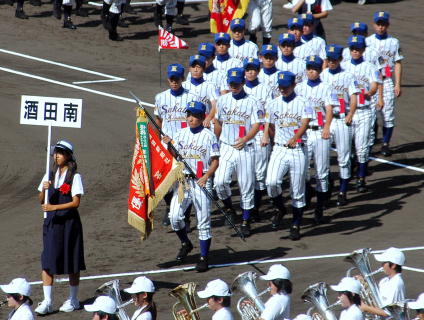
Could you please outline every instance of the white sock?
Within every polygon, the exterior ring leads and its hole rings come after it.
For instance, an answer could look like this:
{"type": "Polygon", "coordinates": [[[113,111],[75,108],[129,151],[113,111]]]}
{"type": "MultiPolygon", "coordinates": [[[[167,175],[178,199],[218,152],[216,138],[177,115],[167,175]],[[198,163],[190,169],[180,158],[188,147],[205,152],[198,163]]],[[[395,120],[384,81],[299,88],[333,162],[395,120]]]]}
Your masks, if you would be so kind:
{"type": "Polygon", "coordinates": [[[70,286],[70,298],[76,300],[77,300],[77,295],[79,287],[80,286],[70,286]]]}
{"type": "Polygon", "coordinates": [[[48,302],[48,303],[52,303],[52,286],[43,286],[44,300],[48,302]]]}

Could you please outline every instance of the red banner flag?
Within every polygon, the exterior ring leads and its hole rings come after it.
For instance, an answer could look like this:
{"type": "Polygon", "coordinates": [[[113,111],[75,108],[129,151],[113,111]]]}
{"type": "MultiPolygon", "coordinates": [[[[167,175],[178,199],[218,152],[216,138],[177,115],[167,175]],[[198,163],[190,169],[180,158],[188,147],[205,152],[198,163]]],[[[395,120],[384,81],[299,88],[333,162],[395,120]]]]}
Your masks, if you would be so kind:
{"type": "Polygon", "coordinates": [[[160,140],[155,134],[146,119],[144,112],[140,112],[140,115],[137,120],[137,124],[142,123],[146,123],[146,132],[139,130],[142,126],[137,125],[136,134],[137,134],[132,165],[132,171],[128,204],[128,223],[137,229],[141,231],[141,241],[146,240],[149,235],[154,228],[153,213],[154,209],[169,190],[172,185],[177,179],[181,180],[185,179],[182,170],[183,164],[176,161],[162,144],[160,140]],[[141,147],[140,140],[143,141],[143,134],[148,135],[148,145],[147,149],[141,147]],[[150,154],[150,162],[151,172],[148,172],[148,167],[146,163],[146,158],[143,149],[150,154]]]}
{"type": "Polygon", "coordinates": [[[238,18],[242,18],[246,11],[250,0],[209,0],[209,9],[211,13],[210,23],[210,27],[211,33],[217,33],[222,32],[229,33],[231,20],[238,18]]]}
{"type": "Polygon", "coordinates": [[[159,45],[160,49],[189,49],[189,45],[184,41],[179,38],[173,34],[167,31],[160,26],[159,27],[159,45]]]}

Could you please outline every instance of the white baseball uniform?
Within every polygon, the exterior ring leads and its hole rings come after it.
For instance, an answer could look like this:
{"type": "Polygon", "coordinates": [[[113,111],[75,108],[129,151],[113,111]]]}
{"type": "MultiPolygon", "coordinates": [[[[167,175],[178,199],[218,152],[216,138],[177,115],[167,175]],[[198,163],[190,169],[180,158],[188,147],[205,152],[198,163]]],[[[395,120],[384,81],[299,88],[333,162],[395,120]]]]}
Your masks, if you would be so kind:
{"type": "Polygon", "coordinates": [[[258,58],[258,55],[259,51],[258,46],[254,43],[248,40],[244,39],[244,43],[242,39],[243,44],[239,45],[235,44],[235,40],[231,40],[230,44],[230,48],[228,50],[229,55],[233,58],[240,60],[243,64],[244,59],[252,57],[253,58],[258,58]]]}
{"type": "Polygon", "coordinates": [[[267,189],[269,196],[274,198],[282,194],[282,183],[284,175],[288,172],[290,173],[290,191],[292,199],[292,205],[297,208],[301,208],[305,206],[305,186],[307,166],[307,149],[306,145],[307,139],[303,134],[301,143],[294,148],[289,148],[285,146],[290,139],[295,135],[295,130],[300,128],[302,119],[312,119],[314,115],[314,111],[310,102],[306,99],[296,95],[292,100],[288,101],[281,97],[272,100],[268,105],[265,122],[275,125],[275,133],[274,140],[275,144],[273,148],[268,166],[266,181],[267,189]]]}
{"type": "Polygon", "coordinates": [[[271,69],[262,68],[259,73],[257,77],[260,83],[269,86],[271,90],[271,99],[273,99],[278,97],[282,94],[279,90],[279,86],[277,82],[278,80],[278,74],[280,70],[277,70],[279,69],[275,67],[271,69]]]}
{"type": "Polygon", "coordinates": [[[186,89],[200,98],[200,101],[204,103],[206,107],[206,113],[209,114],[212,107],[212,101],[217,100],[220,95],[219,90],[216,86],[216,85],[212,83],[207,81],[203,81],[202,83],[197,85],[193,84],[190,80],[183,82],[182,86],[186,89]]]}
{"type": "Polygon", "coordinates": [[[302,35],[301,40],[303,43],[309,45],[322,60],[328,59],[327,58],[327,56],[325,48],[326,48],[326,44],[325,40],[311,33],[312,34],[306,35],[308,36],[302,35]]]}
{"type": "Polygon", "coordinates": [[[166,5],[165,6],[165,14],[175,16],[175,9],[177,5],[177,2],[185,2],[185,0],[156,0],[156,3],[162,6],[166,5]]]}
{"type": "Polygon", "coordinates": [[[332,72],[328,67],[319,75],[322,81],[331,85],[335,94],[336,94],[340,104],[337,106],[333,106],[333,119],[331,123],[330,130],[332,138],[335,142],[337,148],[338,160],[340,171],[339,175],[341,179],[346,179],[350,178],[350,167],[351,169],[350,161],[352,137],[350,126],[346,125],[345,120],[345,116],[350,112],[350,97],[361,92],[353,74],[342,69],[337,73],[332,72]],[[345,110],[342,110],[343,106],[345,110]]]}
{"type": "Polygon", "coordinates": [[[250,19],[250,23],[248,29],[250,34],[256,34],[259,29],[262,28],[262,33],[264,38],[271,38],[272,36],[273,9],[273,0],[251,0],[249,3],[247,11],[248,11],[250,19]]]}
{"type": "MultiPolygon", "coordinates": [[[[196,180],[189,178],[185,178],[190,188],[186,189],[184,183],[184,199],[182,203],[178,203],[178,187],[180,182],[175,182],[173,196],[170,208],[170,217],[172,228],[176,231],[185,228],[184,214],[190,204],[193,204],[196,210],[197,226],[200,240],[207,240],[211,238],[211,219],[210,214],[211,206],[211,202],[209,198],[201,187],[197,185],[196,180]]],[[[211,162],[211,158],[215,156],[220,156],[218,142],[216,136],[210,130],[204,129],[197,133],[193,133],[188,127],[178,131],[173,138],[173,143],[175,147],[193,171],[197,173],[198,162],[202,162],[203,170],[203,174],[209,170],[211,162]]],[[[212,193],[212,178],[208,179],[206,187],[209,192],[212,193]]],[[[189,174],[188,170],[185,168],[183,173],[189,174]]]]}
{"type": "Polygon", "coordinates": [[[238,59],[232,58],[230,55],[226,54],[228,55],[222,56],[217,55],[213,62],[214,67],[219,71],[223,72],[226,76],[228,70],[234,68],[242,68],[243,66],[243,62],[238,59]]]}
{"type": "MultiPolygon", "coordinates": [[[[316,53],[314,49],[310,46],[308,44],[304,44],[300,39],[296,44],[294,49],[293,52],[294,56],[304,61],[306,61],[307,56],[316,55],[316,53]]],[[[278,57],[281,58],[282,54],[281,49],[279,49],[278,52],[278,57]]]]}
{"type": "MultiPolygon", "coordinates": [[[[216,69],[212,64],[209,68],[206,68],[206,70],[203,75],[204,80],[212,83],[220,90],[218,91],[227,90],[229,89],[225,89],[227,85],[226,83],[227,81],[227,77],[225,73],[216,69]]],[[[191,77],[191,73],[190,71],[187,75],[187,81],[190,81],[191,77]]]]}
{"type": "Polygon", "coordinates": [[[294,81],[298,84],[303,81],[308,79],[307,77],[306,70],[306,66],[305,61],[298,58],[294,57],[294,55],[287,57],[282,55],[276,62],[276,66],[279,70],[284,71],[288,71],[294,73],[296,76],[296,81],[294,81]]]}
{"type": "Polygon", "coordinates": [[[243,209],[248,210],[254,208],[254,174],[255,166],[254,139],[250,140],[243,149],[238,150],[233,147],[238,137],[239,139],[240,126],[245,126],[245,134],[251,130],[253,124],[258,123],[263,123],[264,119],[264,110],[260,101],[251,95],[247,95],[240,99],[234,99],[232,92],[218,98],[217,105],[217,112],[216,117],[218,121],[222,122],[222,131],[219,139],[221,144],[221,153],[220,164],[215,174],[215,188],[218,196],[221,200],[225,200],[231,196],[230,184],[232,180],[231,177],[234,170],[236,171],[241,197],[240,205],[243,209]]]}

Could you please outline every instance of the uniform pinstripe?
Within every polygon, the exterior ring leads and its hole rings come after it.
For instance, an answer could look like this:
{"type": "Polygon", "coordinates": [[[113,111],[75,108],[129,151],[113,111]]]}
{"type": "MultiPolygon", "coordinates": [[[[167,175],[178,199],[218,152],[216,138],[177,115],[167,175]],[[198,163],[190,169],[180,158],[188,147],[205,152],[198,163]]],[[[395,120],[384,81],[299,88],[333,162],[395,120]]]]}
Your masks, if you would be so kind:
{"type": "MultiPolygon", "coordinates": [[[[290,191],[292,199],[292,205],[297,208],[301,208],[305,206],[305,183],[307,168],[307,147],[302,147],[298,144],[297,148],[289,148],[285,147],[288,141],[295,135],[294,130],[299,128],[301,124],[301,120],[307,118],[311,119],[314,113],[312,105],[307,99],[297,96],[291,101],[287,103],[281,97],[273,100],[269,103],[265,121],[275,125],[275,135],[274,140],[275,142],[268,167],[266,181],[267,189],[269,196],[274,198],[282,194],[282,181],[284,176],[288,171],[290,174],[290,191]]],[[[307,143],[305,134],[302,138],[302,143],[307,143]]]]}
{"type": "Polygon", "coordinates": [[[231,40],[230,44],[230,48],[228,50],[229,55],[233,58],[240,60],[242,62],[247,58],[251,57],[254,58],[258,58],[258,54],[259,50],[257,45],[251,41],[245,40],[244,44],[238,46],[234,44],[234,40],[231,40]]]}
{"type": "Polygon", "coordinates": [[[248,11],[250,18],[250,23],[248,29],[250,34],[256,34],[260,27],[262,29],[262,33],[264,38],[271,38],[272,36],[273,9],[273,0],[251,0],[249,3],[247,11],[248,11]]]}
{"type": "MultiPolygon", "coordinates": [[[[304,61],[306,61],[306,57],[313,55],[316,55],[316,53],[314,49],[310,46],[308,44],[304,44],[300,45],[301,46],[296,45],[293,51],[294,56],[304,61]]],[[[278,50],[278,57],[281,58],[282,54],[281,50],[278,50]]]]}
{"type": "MultiPolygon", "coordinates": [[[[219,90],[220,91],[225,90],[229,90],[224,88],[227,81],[227,78],[224,72],[222,72],[216,69],[215,68],[212,72],[206,73],[206,71],[203,75],[204,80],[213,83],[219,90]]],[[[191,77],[190,71],[187,75],[187,81],[190,81],[191,77]]]]}
{"type": "Polygon", "coordinates": [[[392,77],[386,76],[385,69],[383,69],[383,74],[386,78],[384,79],[383,86],[383,97],[385,105],[381,112],[383,120],[383,126],[389,128],[394,126],[394,113],[395,99],[393,78],[394,74],[394,70],[395,62],[404,59],[403,54],[398,40],[388,35],[386,39],[379,40],[374,34],[366,38],[366,42],[367,46],[372,47],[378,50],[385,63],[390,69],[392,77]]]}
{"type": "Polygon", "coordinates": [[[298,84],[303,81],[308,79],[307,78],[305,61],[295,57],[291,62],[287,63],[280,57],[277,61],[276,64],[277,69],[281,70],[282,71],[288,71],[294,73],[296,76],[296,83],[298,84]]]}
{"type": "MultiPolygon", "coordinates": [[[[269,144],[267,147],[261,147],[261,140],[263,136],[263,127],[261,127],[254,140],[255,160],[255,190],[266,190],[265,182],[267,166],[269,157],[270,148],[269,144]]],[[[268,86],[259,83],[256,87],[251,88],[246,85],[244,86],[244,90],[258,99],[262,105],[266,114],[267,107],[266,109],[267,102],[271,99],[271,88],[268,86]]]]}
{"type": "MultiPolygon", "coordinates": [[[[307,132],[308,139],[307,143],[308,149],[308,165],[313,156],[317,183],[316,188],[318,192],[327,192],[328,188],[328,178],[330,166],[330,139],[323,139],[321,135],[322,133],[322,126],[317,130],[308,129],[307,132]]],[[[308,85],[308,81],[305,81],[296,86],[295,93],[309,100],[312,104],[315,112],[322,112],[323,125],[325,124],[326,112],[325,108],[329,105],[334,106],[339,104],[337,97],[333,91],[331,85],[326,83],[321,82],[316,86],[312,87],[308,85]]],[[[319,126],[316,116],[314,118],[310,123],[311,126],[319,126]]],[[[306,181],[310,181],[309,169],[306,176],[306,181]]]]}
{"type": "Polygon", "coordinates": [[[222,122],[222,131],[220,136],[221,148],[221,153],[220,164],[215,174],[215,188],[218,196],[221,200],[226,199],[231,196],[230,184],[233,171],[236,171],[241,197],[240,205],[243,209],[247,210],[254,207],[254,177],[253,175],[255,166],[254,147],[254,139],[250,140],[243,149],[238,150],[233,147],[235,141],[239,136],[240,126],[245,126],[245,133],[249,132],[255,123],[263,123],[264,114],[264,110],[259,100],[251,95],[247,95],[243,98],[238,100],[233,97],[232,92],[220,97],[217,102],[217,113],[216,117],[218,121],[222,122]]]}
{"type": "MultiPolygon", "coordinates": [[[[206,240],[211,238],[211,219],[210,215],[211,205],[211,201],[201,187],[197,185],[196,181],[188,177],[186,180],[189,186],[187,190],[185,187],[184,199],[182,203],[178,203],[178,181],[174,185],[174,191],[171,203],[170,215],[172,228],[176,231],[185,228],[184,213],[192,202],[196,210],[197,226],[200,240],[206,240]]],[[[210,130],[203,129],[201,132],[195,134],[194,135],[188,127],[177,132],[173,140],[175,147],[194,172],[196,172],[198,162],[202,160],[203,166],[203,173],[207,172],[211,163],[211,157],[220,155],[217,138],[210,130]]],[[[209,192],[212,192],[212,178],[210,178],[207,183],[206,187],[209,192]]],[[[187,168],[183,173],[188,174],[187,168]]]]}
{"type": "Polygon", "coordinates": [[[278,74],[280,70],[277,69],[275,73],[271,74],[264,73],[264,69],[261,69],[257,77],[260,83],[269,86],[271,90],[271,98],[274,99],[280,96],[281,95],[277,81],[278,79],[278,74]]]}
{"type": "MultiPolygon", "coordinates": [[[[359,163],[367,163],[369,156],[369,140],[371,127],[372,115],[371,110],[372,102],[365,100],[363,104],[361,104],[358,96],[358,102],[357,109],[353,118],[352,125],[352,133],[355,144],[356,151],[359,163]]],[[[374,82],[381,83],[380,74],[376,66],[368,62],[363,62],[357,65],[352,63],[352,59],[342,63],[342,68],[354,74],[357,82],[360,89],[362,89],[366,92],[370,91],[371,83],[374,82]]]]}
{"type": "Polygon", "coordinates": [[[350,109],[350,97],[355,94],[359,94],[360,92],[353,74],[343,70],[336,74],[332,74],[329,68],[326,68],[320,75],[321,80],[332,85],[333,91],[337,94],[338,100],[342,99],[344,101],[345,113],[340,113],[340,106],[334,106],[333,111],[333,118],[330,129],[332,138],[335,142],[337,149],[339,168],[340,166],[340,178],[345,179],[350,178],[350,167],[351,169],[350,161],[352,137],[350,126],[346,125],[345,120],[345,115],[349,113],[350,109]]]}
{"type": "Polygon", "coordinates": [[[327,59],[327,55],[325,50],[326,46],[326,44],[325,40],[318,36],[314,35],[312,39],[309,41],[304,40],[306,39],[301,38],[302,43],[309,45],[315,52],[320,58],[324,60],[327,59]]]}
{"type": "Polygon", "coordinates": [[[241,68],[243,67],[243,63],[239,59],[231,58],[231,56],[228,60],[224,61],[220,61],[216,58],[214,59],[213,64],[214,66],[217,70],[223,72],[225,76],[226,75],[228,70],[232,68],[241,68]]]}
{"type": "Polygon", "coordinates": [[[191,81],[186,81],[182,84],[185,89],[186,89],[190,91],[191,93],[196,94],[205,105],[206,107],[206,113],[208,113],[209,114],[212,107],[212,101],[217,100],[220,95],[219,90],[213,83],[206,81],[205,81],[197,86],[191,83],[191,81]]]}

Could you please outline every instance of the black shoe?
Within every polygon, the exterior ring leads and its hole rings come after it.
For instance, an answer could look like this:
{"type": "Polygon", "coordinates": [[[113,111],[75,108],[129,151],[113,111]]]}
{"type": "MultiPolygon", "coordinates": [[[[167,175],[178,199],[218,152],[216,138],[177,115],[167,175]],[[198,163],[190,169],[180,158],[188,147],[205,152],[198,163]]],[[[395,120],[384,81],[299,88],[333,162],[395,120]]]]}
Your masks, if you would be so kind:
{"type": "MultiPolygon", "coordinates": [[[[236,212],[234,208],[228,208],[227,210],[226,208],[226,213],[230,221],[234,224],[235,222],[236,216],[236,212]]],[[[227,218],[225,221],[225,227],[228,229],[232,228],[232,226],[228,220],[227,218]]]]}
{"type": "Polygon", "coordinates": [[[161,26],[162,28],[162,22],[163,18],[162,14],[158,14],[156,10],[155,9],[154,16],[154,22],[156,27],[157,27],[161,26]]]}
{"type": "Polygon", "coordinates": [[[300,228],[299,226],[294,224],[290,230],[289,239],[292,239],[290,240],[294,241],[300,240],[300,228]]]}
{"type": "Polygon", "coordinates": [[[316,208],[314,214],[314,224],[316,225],[320,225],[326,222],[325,221],[323,214],[323,210],[321,209],[316,208]]]}
{"type": "Polygon", "coordinates": [[[72,30],[76,29],[76,28],[72,22],[70,18],[69,18],[65,20],[64,21],[63,28],[65,28],[72,29],[72,30]]]}
{"type": "Polygon", "coordinates": [[[136,14],[136,13],[133,9],[130,4],[126,3],[124,5],[124,10],[122,10],[126,13],[131,14],[136,14]]]}
{"type": "Polygon", "coordinates": [[[75,13],[76,16],[84,17],[88,17],[89,16],[88,12],[83,9],[79,8],[81,9],[76,10],[75,13]]]}
{"type": "Polygon", "coordinates": [[[109,31],[109,39],[113,41],[123,41],[123,38],[119,36],[119,34],[115,31],[109,31]]]}
{"type": "Polygon", "coordinates": [[[57,1],[54,1],[53,6],[53,15],[57,20],[61,20],[61,3],[57,1]]]}
{"type": "Polygon", "coordinates": [[[253,222],[260,222],[261,220],[260,214],[258,209],[257,208],[253,208],[251,212],[251,214],[250,221],[253,222]]]}
{"type": "Polygon", "coordinates": [[[101,14],[102,15],[100,15],[103,27],[107,30],[110,31],[112,30],[112,27],[110,18],[109,14],[104,14],[103,10],[101,14]]]}
{"type": "Polygon", "coordinates": [[[364,178],[359,178],[357,181],[357,192],[362,193],[367,192],[368,190],[367,186],[366,188],[366,183],[364,178]]]}
{"type": "Polygon", "coordinates": [[[386,157],[390,157],[392,154],[392,152],[388,144],[387,143],[383,143],[382,147],[381,154],[386,157]]]}
{"type": "Polygon", "coordinates": [[[251,233],[251,230],[249,222],[247,220],[243,220],[242,224],[241,225],[241,232],[244,237],[250,237],[251,233]]]}
{"type": "Polygon", "coordinates": [[[167,32],[172,33],[172,27],[170,26],[169,25],[166,29],[167,32]]]}
{"type": "Polygon", "coordinates": [[[188,253],[189,253],[192,251],[193,247],[192,243],[189,241],[190,242],[186,242],[182,243],[182,246],[176,259],[180,261],[181,261],[187,258],[188,253]]]}
{"type": "Polygon", "coordinates": [[[275,229],[280,225],[282,220],[286,213],[286,210],[284,206],[282,210],[278,209],[275,212],[274,218],[273,218],[271,226],[274,230],[275,229]]]}
{"type": "Polygon", "coordinates": [[[40,0],[30,0],[30,4],[34,6],[41,6],[42,4],[40,0]]]}
{"type": "Polygon", "coordinates": [[[126,23],[120,18],[118,22],[118,26],[122,28],[127,28],[130,26],[126,23]]]}
{"type": "Polygon", "coordinates": [[[185,220],[185,226],[186,232],[187,234],[191,233],[191,228],[190,224],[191,226],[191,221],[189,220],[185,220]]]}
{"type": "Polygon", "coordinates": [[[338,196],[337,205],[338,206],[345,206],[347,204],[346,193],[344,192],[339,192],[338,196]]]}
{"type": "Polygon", "coordinates": [[[328,187],[328,191],[326,193],[326,201],[329,201],[330,200],[332,196],[332,192],[334,187],[334,180],[329,180],[328,187]]]}
{"type": "Polygon", "coordinates": [[[305,201],[306,203],[304,209],[305,210],[309,209],[311,205],[311,201],[314,193],[314,189],[311,187],[306,187],[305,194],[305,201]]]}
{"type": "Polygon", "coordinates": [[[23,10],[23,8],[22,8],[15,10],[15,17],[21,19],[28,19],[28,17],[23,10]]]}
{"type": "Polygon", "coordinates": [[[199,261],[196,266],[195,269],[197,272],[205,272],[209,270],[208,259],[209,258],[201,256],[199,261]]]}
{"type": "Polygon", "coordinates": [[[170,208],[169,206],[166,206],[166,208],[164,216],[162,220],[162,225],[165,227],[170,225],[170,220],[169,216],[170,208]]]}
{"type": "Polygon", "coordinates": [[[176,23],[179,24],[184,25],[188,25],[189,23],[187,19],[183,17],[183,15],[181,14],[179,15],[177,15],[176,19],[176,23]]]}

